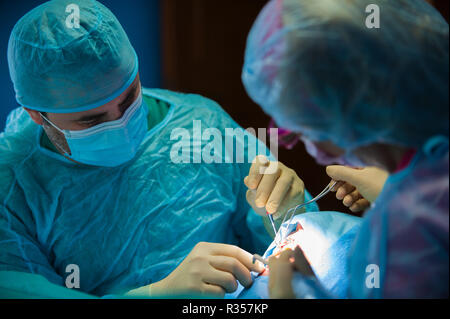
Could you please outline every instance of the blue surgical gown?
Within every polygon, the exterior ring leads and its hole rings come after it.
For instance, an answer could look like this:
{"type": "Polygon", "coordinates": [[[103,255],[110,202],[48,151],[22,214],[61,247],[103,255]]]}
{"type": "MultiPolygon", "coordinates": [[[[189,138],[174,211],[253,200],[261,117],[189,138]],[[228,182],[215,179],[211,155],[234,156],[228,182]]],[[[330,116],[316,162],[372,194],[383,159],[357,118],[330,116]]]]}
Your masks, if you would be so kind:
{"type": "Polygon", "coordinates": [[[372,208],[365,216],[351,253],[349,297],[356,298],[448,298],[449,266],[449,150],[448,137],[436,136],[429,139],[417,153],[408,167],[390,176],[372,208]],[[366,282],[372,272],[366,266],[375,264],[379,269],[379,288],[374,287],[366,282]]]}
{"type": "MultiPolygon", "coordinates": [[[[144,89],[144,94],[167,102],[171,106],[164,120],[149,131],[136,156],[132,161],[116,168],[104,168],[75,164],[40,146],[39,141],[43,132],[39,125],[34,124],[22,107],[10,113],[6,130],[0,137],[0,271],[22,272],[40,275],[55,285],[64,286],[67,265],[74,264],[80,266],[80,291],[99,296],[122,293],[163,279],[181,262],[199,241],[235,244],[252,253],[263,253],[271,241],[259,216],[252,211],[246,201],[246,188],[243,181],[251,165],[246,157],[243,163],[225,163],[226,152],[222,153],[222,163],[192,163],[201,149],[194,141],[187,156],[191,163],[172,163],[171,152],[175,140],[171,139],[172,132],[184,128],[192,135],[194,119],[200,121],[202,129],[217,128],[223,133],[225,128],[240,127],[214,102],[198,95],[177,93],[155,89],[144,89]]],[[[201,147],[205,146],[209,141],[201,140],[201,147]]],[[[248,151],[246,143],[243,150],[248,151]]],[[[50,292],[44,296],[53,296],[50,292]]]]}
{"type": "Polygon", "coordinates": [[[340,295],[320,282],[307,278],[299,283],[299,277],[293,278],[294,290],[299,298],[336,298],[448,298],[449,266],[449,151],[448,136],[434,136],[427,141],[417,153],[408,167],[390,176],[387,180],[381,193],[362,219],[358,231],[353,235],[352,245],[347,254],[345,282],[348,288],[344,295],[340,295]],[[295,285],[303,287],[297,290],[295,285]]]}

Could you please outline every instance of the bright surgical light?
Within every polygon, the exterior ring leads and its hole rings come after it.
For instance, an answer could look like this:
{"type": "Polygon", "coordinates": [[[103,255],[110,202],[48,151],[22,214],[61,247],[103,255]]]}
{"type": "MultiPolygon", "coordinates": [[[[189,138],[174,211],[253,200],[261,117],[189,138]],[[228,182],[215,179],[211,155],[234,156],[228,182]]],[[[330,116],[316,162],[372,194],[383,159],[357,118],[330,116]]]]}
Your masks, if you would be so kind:
{"type": "Polygon", "coordinates": [[[286,249],[290,249],[294,250],[296,246],[300,246],[306,258],[316,273],[322,273],[325,269],[329,267],[328,263],[324,262],[323,257],[328,249],[331,247],[334,238],[327,238],[324,233],[324,232],[312,227],[303,228],[300,222],[297,222],[293,231],[273,250],[272,255],[277,255],[286,249]]]}

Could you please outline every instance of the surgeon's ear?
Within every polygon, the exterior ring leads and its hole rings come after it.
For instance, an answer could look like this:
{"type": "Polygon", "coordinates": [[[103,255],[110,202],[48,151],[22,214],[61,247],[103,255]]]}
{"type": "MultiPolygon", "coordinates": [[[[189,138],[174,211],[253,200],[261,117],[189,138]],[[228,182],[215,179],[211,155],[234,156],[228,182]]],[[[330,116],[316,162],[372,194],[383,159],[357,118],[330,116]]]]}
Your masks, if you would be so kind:
{"type": "Polygon", "coordinates": [[[39,125],[43,125],[43,120],[39,112],[34,110],[29,109],[25,107],[24,108],[26,112],[27,110],[27,112],[35,123],[39,125]]]}

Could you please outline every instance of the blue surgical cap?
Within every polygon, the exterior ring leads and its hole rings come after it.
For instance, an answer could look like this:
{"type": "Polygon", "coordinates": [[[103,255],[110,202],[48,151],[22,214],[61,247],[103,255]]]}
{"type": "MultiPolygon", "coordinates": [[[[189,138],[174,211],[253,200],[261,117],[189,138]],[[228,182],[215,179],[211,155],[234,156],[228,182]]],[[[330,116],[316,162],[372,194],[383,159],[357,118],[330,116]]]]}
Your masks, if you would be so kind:
{"type": "Polygon", "coordinates": [[[298,132],[315,141],[329,141],[348,150],[374,143],[384,143],[418,148],[432,135],[448,135],[449,26],[437,11],[423,0],[403,0],[393,1],[371,0],[348,0],[344,1],[324,0],[272,0],[264,8],[255,22],[248,37],[242,79],[248,93],[253,100],[282,127],[298,132]],[[379,6],[380,28],[369,28],[365,21],[372,22],[374,11],[365,9],[371,4],[379,6]]]}
{"type": "Polygon", "coordinates": [[[8,61],[11,78],[14,84],[17,102],[24,107],[43,112],[64,113],[80,112],[98,107],[116,98],[134,81],[138,71],[138,61],[137,56],[124,30],[112,12],[97,1],[89,0],[74,1],[70,0],[53,0],[40,5],[23,16],[15,25],[10,36],[8,47],[8,61]],[[79,27],[75,22],[74,15],[73,4],[79,7],[79,27]]]}

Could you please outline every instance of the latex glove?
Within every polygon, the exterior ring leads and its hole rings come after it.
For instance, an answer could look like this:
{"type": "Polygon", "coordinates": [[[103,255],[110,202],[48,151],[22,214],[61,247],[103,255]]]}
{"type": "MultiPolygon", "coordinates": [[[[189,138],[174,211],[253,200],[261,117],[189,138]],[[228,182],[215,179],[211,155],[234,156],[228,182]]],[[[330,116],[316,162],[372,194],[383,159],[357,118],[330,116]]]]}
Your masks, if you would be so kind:
{"type": "Polygon", "coordinates": [[[336,198],[343,201],[343,204],[348,207],[353,212],[359,212],[367,209],[370,205],[378,196],[384,186],[384,184],[389,175],[388,172],[376,167],[354,168],[337,165],[331,165],[326,168],[326,172],[332,179],[331,183],[338,180],[338,184],[331,190],[336,192],[336,198]]]}
{"type": "Polygon", "coordinates": [[[271,162],[264,156],[256,156],[249,171],[249,176],[244,178],[244,183],[249,189],[247,192],[247,200],[255,212],[261,216],[265,216],[267,212],[273,215],[274,219],[280,219],[286,214],[287,210],[295,206],[304,202],[304,183],[297,175],[295,171],[287,167],[280,162],[271,162]]]}
{"type": "Polygon", "coordinates": [[[315,276],[315,275],[311,267],[299,246],[296,246],[294,251],[288,249],[284,251],[278,256],[273,256],[268,259],[269,273],[269,297],[272,299],[292,299],[296,298],[295,294],[292,287],[293,271],[298,271],[307,276],[315,276]]]}
{"type": "Polygon", "coordinates": [[[237,280],[245,287],[249,287],[252,283],[250,271],[262,272],[264,268],[263,264],[259,262],[252,263],[252,255],[239,247],[232,245],[213,243],[199,242],[178,267],[164,279],[149,286],[150,296],[185,295],[190,295],[214,297],[223,297],[225,293],[230,293],[235,291],[238,286],[237,280]]]}

